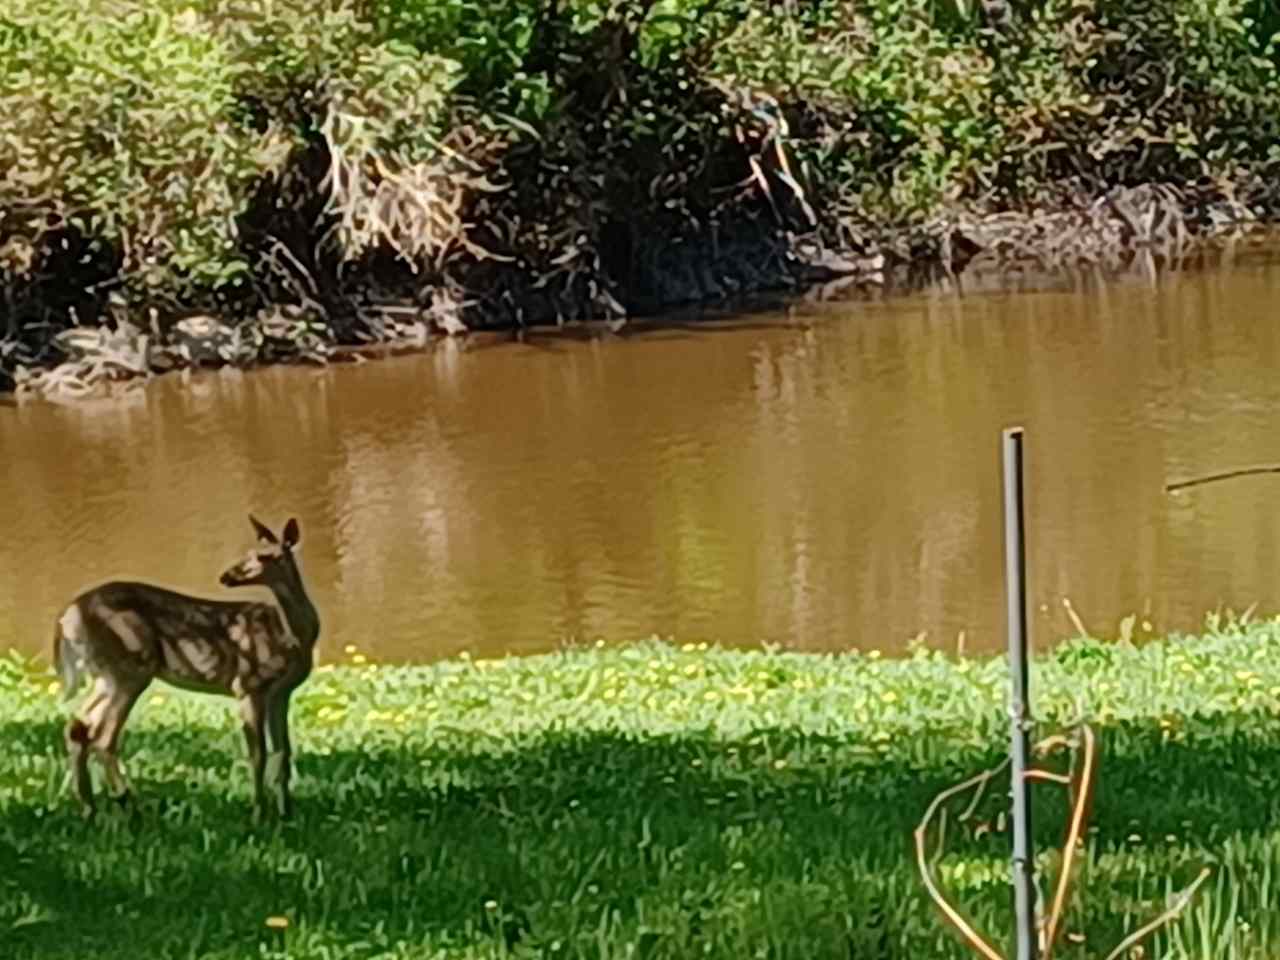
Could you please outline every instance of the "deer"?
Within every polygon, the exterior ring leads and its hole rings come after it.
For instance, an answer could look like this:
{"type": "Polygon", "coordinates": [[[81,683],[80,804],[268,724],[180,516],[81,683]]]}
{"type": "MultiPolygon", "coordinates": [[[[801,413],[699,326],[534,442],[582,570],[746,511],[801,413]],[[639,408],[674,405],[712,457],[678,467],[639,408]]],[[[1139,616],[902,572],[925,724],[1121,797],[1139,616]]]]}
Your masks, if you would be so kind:
{"type": "Polygon", "coordinates": [[[54,632],[53,659],[67,703],[73,698],[85,673],[95,678],[91,693],[66,724],[64,735],[70,775],[85,817],[93,817],[95,804],[88,763],[91,754],[100,762],[108,788],[125,807],[133,794],[118,757],[122,731],[138,699],[155,678],[180,689],[237,698],[253,777],[255,823],[269,813],[267,780],[273,784],[278,815],[285,820],[293,813],[290,791],[292,756],[288,727],[289,698],[310,673],[321,620],[308,596],[293,553],[299,542],[298,520],[290,518],[279,537],[250,514],[256,541],[245,557],[220,574],[220,583],[228,588],[262,584],[272,592],[274,602],[222,601],[189,596],[147,583],[115,581],[81,592],[60,614],[54,632]]]}

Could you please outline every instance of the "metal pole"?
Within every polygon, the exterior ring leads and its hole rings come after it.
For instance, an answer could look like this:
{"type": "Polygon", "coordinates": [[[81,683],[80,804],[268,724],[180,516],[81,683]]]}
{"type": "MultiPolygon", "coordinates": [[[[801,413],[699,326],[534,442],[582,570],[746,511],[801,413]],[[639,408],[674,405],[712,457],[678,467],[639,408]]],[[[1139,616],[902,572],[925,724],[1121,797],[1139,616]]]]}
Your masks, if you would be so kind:
{"type": "Polygon", "coordinates": [[[1030,788],[1026,775],[1029,757],[1030,712],[1028,678],[1023,478],[1023,428],[1017,427],[1003,430],[1003,463],[1008,647],[1011,676],[1010,718],[1011,722],[1012,808],[1012,861],[1016,924],[1017,960],[1037,960],[1037,933],[1035,895],[1033,882],[1034,864],[1031,829],[1030,788]]]}

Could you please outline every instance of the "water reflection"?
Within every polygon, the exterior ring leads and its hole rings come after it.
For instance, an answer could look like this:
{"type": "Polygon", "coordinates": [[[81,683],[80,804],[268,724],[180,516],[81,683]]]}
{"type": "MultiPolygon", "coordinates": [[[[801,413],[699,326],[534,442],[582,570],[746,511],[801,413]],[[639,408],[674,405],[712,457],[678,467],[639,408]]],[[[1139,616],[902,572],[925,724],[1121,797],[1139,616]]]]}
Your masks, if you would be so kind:
{"type": "Polygon", "coordinates": [[[1027,293],[984,289],[982,278],[943,281],[911,298],[824,305],[706,330],[644,331],[475,345],[450,342],[425,355],[351,365],[167,378],[109,400],[0,408],[0,500],[6,536],[0,543],[0,645],[43,651],[58,607],[80,588],[110,577],[138,577],[217,596],[216,572],[245,545],[247,509],[276,525],[295,512],[303,522],[303,566],[326,620],[321,652],[332,657],[348,642],[390,659],[550,649],[565,639],[630,639],[655,633],[734,644],[770,642],[806,649],[898,648],[920,633],[934,646],[998,649],[1003,621],[998,432],[1013,422],[1028,427],[1031,584],[1040,642],[1071,632],[1064,596],[1093,631],[1112,633],[1123,615],[1138,611],[1158,628],[1196,629],[1208,608],[1275,607],[1278,481],[1262,476],[1165,496],[1166,480],[1280,458],[1273,422],[1280,260],[1273,251],[1209,270],[1107,285],[1087,276],[1027,279],[1027,293]]]}

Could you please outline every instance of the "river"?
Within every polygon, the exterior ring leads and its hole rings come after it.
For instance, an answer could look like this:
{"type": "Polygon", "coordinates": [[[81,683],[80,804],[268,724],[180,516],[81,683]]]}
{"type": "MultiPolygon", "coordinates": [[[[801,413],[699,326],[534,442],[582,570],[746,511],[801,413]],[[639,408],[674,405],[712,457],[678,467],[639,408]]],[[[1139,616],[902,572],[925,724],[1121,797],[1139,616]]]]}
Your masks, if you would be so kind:
{"type": "Polygon", "coordinates": [[[1205,267],[1099,284],[1083,274],[960,295],[947,283],[907,296],[810,305],[707,323],[647,324],[632,330],[442,342],[426,353],[359,363],[170,376],[99,399],[0,407],[0,649],[46,652],[57,612],[78,590],[110,578],[138,578],[209,596],[226,596],[216,578],[249,544],[249,510],[278,528],[292,514],[302,523],[301,565],[323,617],[322,658],[337,659],[349,643],[377,661],[423,661],[467,651],[478,657],[662,635],[683,642],[901,651],[914,641],[950,650],[993,651],[1005,643],[999,431],[1025,425],[1032,643],[1042,648],[1076,632],[1064,598],[1091,633],[1115,637],[1122,617],[1135,613],[1134,632],[1198,629],[1213,608],[1279,607],[1280,476],[1251,477],[1167,495],[1165,483],[1230,467],[1280,461],[1280,246],[1268,245],[1205,267]]]}

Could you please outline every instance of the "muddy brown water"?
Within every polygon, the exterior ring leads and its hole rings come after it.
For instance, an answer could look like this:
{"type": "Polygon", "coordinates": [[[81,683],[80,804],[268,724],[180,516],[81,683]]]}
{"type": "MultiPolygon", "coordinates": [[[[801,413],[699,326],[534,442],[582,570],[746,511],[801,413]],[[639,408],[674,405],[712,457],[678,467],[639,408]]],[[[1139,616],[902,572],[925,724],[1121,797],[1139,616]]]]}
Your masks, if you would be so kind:
{"type": "Polygon", "coordinates": [[[766,642],[803,650],[902,649],[913,637],[946,649],[995,650],[1004,644],[999,433],[1008,424],[1027,427],[1030,586],[1037,646],[1074,633],[1064,597],[1094,634],[1111,635],[1130,612],[1156,631],[1198,629],[1210,609],[1280,608],[1280,476],[1249,477],[1168,496],[1166,482],[1229,467],[1280,461],[1280,247],[1272,246],[1215,267],[1100,284],[1072,275],[1025,292],[933,289],[903,298],[807,307],[702,326],[656,326],[625,335],[535,336],[524,342],[447,342],[425,354],[359,364],[166,377],[106,399],[0,408],[0,647],[44,653],[58,609],[80,589],[110,578],[140,578],[208,596],[224,596],[216,577],[248,544],[247,510],[276,525],[297,514],[303,530],[302,566],[323,616],[322,656],[336,659],[348,643],[381,660],[541,652],[566,642],[623,641],[654,635],[737,646],[766,642]]]}

